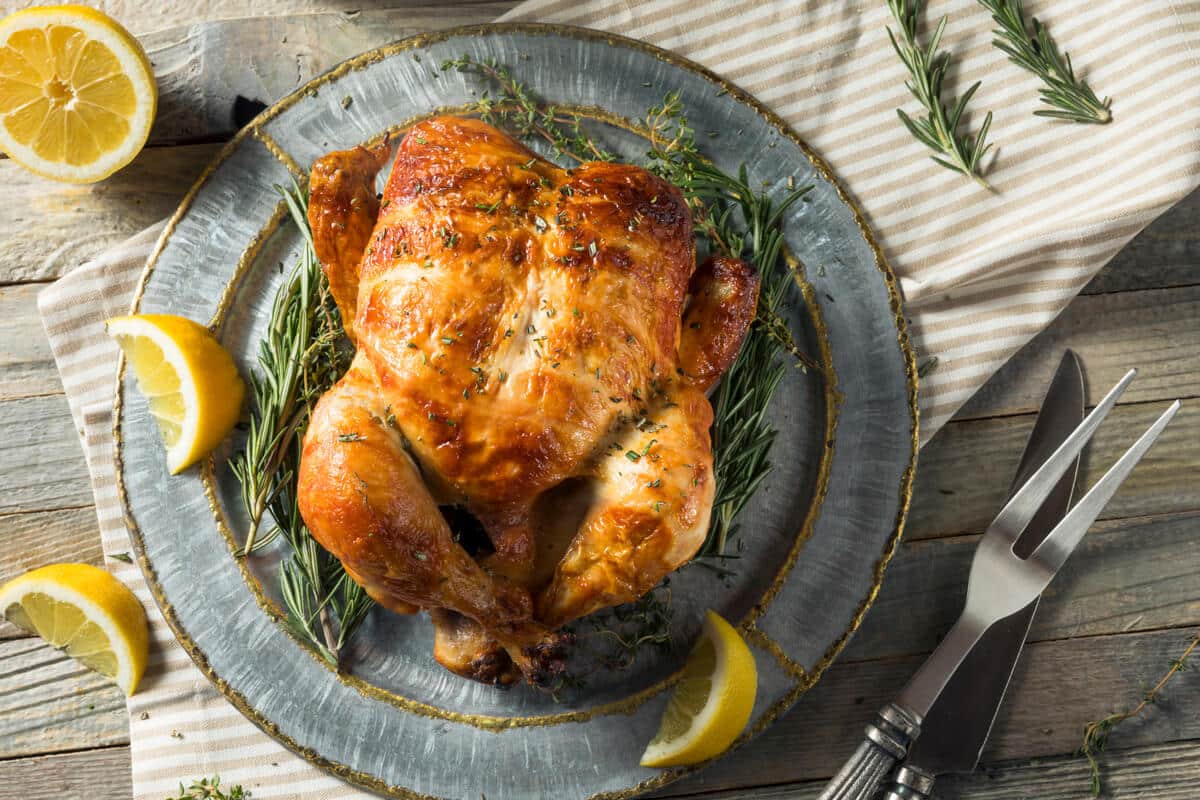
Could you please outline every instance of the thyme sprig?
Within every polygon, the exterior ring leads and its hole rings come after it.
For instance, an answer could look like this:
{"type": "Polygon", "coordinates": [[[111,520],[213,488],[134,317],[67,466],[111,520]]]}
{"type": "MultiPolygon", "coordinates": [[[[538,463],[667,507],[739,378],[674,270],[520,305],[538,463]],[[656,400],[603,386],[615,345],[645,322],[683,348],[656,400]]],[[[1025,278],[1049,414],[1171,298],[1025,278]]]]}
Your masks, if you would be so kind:
{"type": "Polygon", "coordinates": [[[230,465],[240,484],[243,503],[252,521],[242,555],[251,554],[282,535],[292,551],[280,568],[280,586],[290,630],[336,668],[340,654],[374,603],[347,574],[339,561],[320,546],[305,525],[298,509],[296,486],[303,436],[314,404],[344,373],[352,356],[345,345],[341,321],[317,259],[307,219],[307,193],[294,181],[290,190],[280,189],[293,221],[305,239],[298,266],[276,295],[266,336],[260,347],[259,372],[250,379],[255,405],[244,451],[230,465]],[[259,534],[264,516],[269,515],[274,524],[266,534],[259,534]]]}
{"type": "Polygon", "coordinates": [[[186,788],[180,783],[178,795],[167,798],[164,800],[245,800],[251,796],[250,792],[244,790],[242,786],[237,784],[230,786],[228,790],[220,789],[220,778],[215,776],[194,781],[186,788]]]}
{"type": "Polygon", "coordinates": [[[559,157],[569,157],[578,162],[593,160],[612,161],[615,155],[600,147],[585,131],[578,116],[564,112],[552,105],[543,103],[512,75],[511,70],[492,58],[480,62],[464,54],[461,58],[444,61],[440,68],[444,71],[454,70],[461,73],[478,75],[494,83],[498,92],[496,97],[485,91],[474,106],[484,122],[506,128],[521,137],[538,137],[549,143],[559,157]]]}
{"type": "Polygon", "coordinates": [[[890,27],[886,30],[894,48],[911,76],[905,85],[923,107],[925,114],[914,119],[902,109],[897,109],[898,116],[915,138],[935,152],[931,159],[944,167],[970,177],[985,188],[990,188],[982,176],[980,161],[992,145],[985,142],[993,117],[989,110],[976,136],[959,130],[967,104],[980,86],[980,81],[974,84],[948,109],[942,98],[943,83],[950,61],[950,53],[938,50],[946,25],[946,17],[942,17],[925,47],[918,45],[918,28],[924,0],[888,0],[888,6],[899,27],[898,36],[890,27]]]}
{"type": "Polygon", "coordinates": [[[1177,674],[1187,668],[1189,658],[1200,645],[1200,633],[1196,633],[1178,658],[1173,661],[1166,672],[1153,687],[1145,691],[1140,701],[1134,706],[1122,712],[1111,714],[1099,720],[1088,723],[1084,728],[1082,744],[1078,753],[1087,759],[1090,771],[1090,789],[1093,796],[1099,796],[1102,788],[1099,760],[1099,755],[1105,750],[1109,736],[1113,729],[1124,722],[1141,714],[1150,706],[1158,702],[1167,683],[1177,674]]]}
{"type": "Polygon", "coordinates": [[[979,0],[980,4],[988,10],[998,27],[994,32],[993,45],[1007,54],[1012,62],[1040,78],[1043,84],[1039,91],[1042,101],[1052,108],[1035,110],[1034,115],[1087,124],[1106,124],[1111,121],[1111,98],[1101,100],[1086,81],[1075,74],[1069,53],[1060,52],[1056,42],[1037,18],[1033,16],[1027,28],[1021,0],[979,0]]]}

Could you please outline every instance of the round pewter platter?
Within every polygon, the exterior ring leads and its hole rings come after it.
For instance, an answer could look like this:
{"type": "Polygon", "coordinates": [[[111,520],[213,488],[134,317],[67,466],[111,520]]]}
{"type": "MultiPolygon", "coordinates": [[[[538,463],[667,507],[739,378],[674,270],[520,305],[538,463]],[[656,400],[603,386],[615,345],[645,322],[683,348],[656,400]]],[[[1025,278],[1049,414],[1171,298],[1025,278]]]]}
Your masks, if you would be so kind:
{"type": "Polygon", "coordinates": [[[523,686],[503,691],[446,673],[431,658],[432,631],[427,618],[374,611],[335,673],[283,627],[277,576],[281,546],[243,561],[233,556],[247,529],[227,460],[242,444],[237,434],[204,465],[170,478],[155,425],[130,376],[122,374],[115,425],[119,487],[145,576],[170,626],[201,669],[242,713],[303,758],[352,783],[395,798],[623,798],[658,787],[692,770],[639,768],[638,757],[657,727],[674,678],[709,606],[740,626],[756,658],[760,690],[743,742],[765,728],[811,687],[853,634],[878,588],[907,512],[917,446],[916,375],[896,285],[866,224],[824,164],[777,118],[741,91],[688,61],[633,40],[562,26],[498,24],[414,37],[353,58],[266,110],[230,143],[201,177],[168,225],[147,266],[133,311],[180,314],[211,325],[245,375],[251,374],[274,296],[300,252],[301,241],[275,187],[306,180],[305,168],[324,153],[392,135],[433,113],[466,113],[487,87],[478,76],[436,68],[451,58],[496,59],[543,99],[581,115],[590,134],[625,161],[640,162],[647,148],[634,123],[675,90],[704,153],[728,172],[745,163],[751,184],[782,195],[791,184],[814,188],[786,214],[784,227],[798,282],[786,317],[798,343],[821,363],[821,370],[789,370],[770,413],[778,434],[772,453],[773,471],[741,516],[731,575],[691,564],[672,576],[670,642],[619,668],[591,664],[585,685],[555,696],[523,686]]]}

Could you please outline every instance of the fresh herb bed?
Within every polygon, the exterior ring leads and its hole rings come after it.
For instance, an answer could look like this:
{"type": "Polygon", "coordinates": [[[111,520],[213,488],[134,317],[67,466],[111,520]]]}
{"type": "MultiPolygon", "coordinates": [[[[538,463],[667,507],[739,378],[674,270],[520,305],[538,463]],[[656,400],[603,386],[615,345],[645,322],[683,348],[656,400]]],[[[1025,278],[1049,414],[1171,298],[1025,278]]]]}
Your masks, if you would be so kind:
{"type": "MultiPolygon", "coordinates": [[[[267,334],[260,347],[259,369],[251,381],[255,405],[245,447],[231,463],[251,525],[241,556],[245,558],[282,536],[291,550],[279,574],[290,630],[336,668],[348,644],[374,603],[306,529],[296,506],[296,478],[302,440],[314,403],[343,375],[351,355],[323,273],[313,251],[305,188],[280,189],[305,243],[298,265],[275,299],[267,334]]],[[[728,576],[729,545],[740,536],[736,519],[772,469],[770,455],[777,433],[767,418],[772,399],[789,370],[800,369],[820,380],[820,368],[797,344],[782,314],[785,304],[800,299],[793,273],[784,256],[783,217],[812,187],[790,188],[780,197],[751,187],[744,166],[735,176],[720,170],[702,155],[677,94],[668,94],[662,103],[649,109],[640,129],[650,143],[644,166],[679,187],[692,207],[699,253],[738,257],[755,267],[762,280],[756,319],[736,360],[713,393],[714,423],[712,429],[716,490],[710,530],[694,562],[728,576]]],[[[477,75],[490,84],[474,108],[481,118],[527,140],[544,139],[558,158],[580,162],[615,158],[588,135],[580,118],[541,101],[503,65],[463,58],[444,63],[441,68],[477,75]]],[[[671,611],[669,579],[637,602],[603,610],[573,626],[583,646],[596,636],[616,640],[619,651],[602,665],[608,670],[631,667],[643,646],[668,646],[671,611]]],[[[572,676],[566,684],[579,685],[583,676],[572,676]]]]}

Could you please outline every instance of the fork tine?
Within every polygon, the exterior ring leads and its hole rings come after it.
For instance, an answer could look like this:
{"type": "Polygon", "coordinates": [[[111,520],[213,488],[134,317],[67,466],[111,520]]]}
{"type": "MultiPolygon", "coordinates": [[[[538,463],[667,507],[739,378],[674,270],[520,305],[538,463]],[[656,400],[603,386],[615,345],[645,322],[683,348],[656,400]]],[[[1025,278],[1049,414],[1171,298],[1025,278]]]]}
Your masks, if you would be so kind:
{"type": "Polygon", "coordinates": [[[1076,547],[1121,484],[1153,444],[1182,405],[1177,399],[1158,419],[1121,457],[1091,489],[1077,505],[1071,509],[1033,552],[1030,558],[1043,564],[1052,574],[1056,573],[1076,547]]]}
{"type": "Polygon", "coordinates": [[[1004,531],[1015,541],[1039,509],[1062,476],[1114,406],[1117,400],[1136,375],[1136,369],[1131,369],[1108,393],[1072,433],[1011,498],[988,527],[988,531],[1004,531]]]}

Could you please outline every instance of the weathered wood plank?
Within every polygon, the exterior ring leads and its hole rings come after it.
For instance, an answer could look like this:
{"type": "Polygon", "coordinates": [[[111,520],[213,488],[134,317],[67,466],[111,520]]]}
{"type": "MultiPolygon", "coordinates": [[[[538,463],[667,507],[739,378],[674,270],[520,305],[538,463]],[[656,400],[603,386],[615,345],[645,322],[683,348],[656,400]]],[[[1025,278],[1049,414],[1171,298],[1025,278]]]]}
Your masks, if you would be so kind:
{"type": "Polygon", "coordinates": [[[0,402],[0,514],[27,511],[43,511],[89,505],[93,500],[84,457],[65,396],[49,395],[0,402]]]}
{"type": "MultiPolygon", "coordinates": [[[[1200,512],[1180,514],[1101,522],[1093,529],[1047,589],[1029,635],[1029,642],[1200,624],[1200,512]]],[[[964,600],[970,564],[980,537],[972,536],[903,543],[889,568],[880,595],[843,656],[845,660],[874,659],[931,651],[957,618],[964,600]]]]}
{"type": "Polygon", "coordinates": [[[7,514],[0,515],[0,584],[30,569],[48,564],[68,561],[102,565],[103,560],[95,509],[89,506],[40,512],[7,514]]]}
{"type": "Polygon", "coordinates": [[[0,784],[9,797],[25,800],[129,800],[132,794],[130,767],[130,753],[128,747],[120,746],[86,751],[0,761],[0,784]]]}
{"type": "MultiPolygon", "coordinates": [[[[1086,761],[1080,757],[1064,756],[1056,758],[986,766],[968,776],[949,776],[939,781],[935,789],[938,800],[1091,800],[1090,775],[1086,761]]],[[[1104,792],[1100,797],[1111,800],[1190,800],[1196,796],[1196,786],[1200,778],[1200,742],[1183,742],[1112,751],[1106,754],[1102,768],[1104,792]]],[[[767,787],[752,791],[738,790],[704,795],[705,800],[816,800],[824,785],[822,781],[767,787]]],[[[673,786],[662,794],[673,792],[673,786]]]]}
{"type": "Polygon", "coordinates": [[[128,743],[128,718],[122,693],[116,686],[38,639],[28,638],[0,641],[0,758],[9,758],[93,747],[128,743]]]}
{"type": "Polygon", "coordinates": [[[54,279],[84,261],[172,213],[193,182],[220,147],[210,144],[165,148],[146,148],[130,165],[102,183],[80,186],[58,183],[30,174],[7,159],[0,161],[0,185],[5,187],[5,213],[0,216],[0,284],[54,279]]]}
{"type": "MultiPolygon", "coordinates": [[[[1164,631],[1035,643],[1025,649],[984,755],[984,762],[1058,755],[1075,751],[1084,724],[1137,701],[1142,685],[1156,680],[1185,647],[1190,631],[1164,631]]],[[[877,709],[895,696],[925,656],[835,664],[795,709],[737,754],[668,790],[677,794],[808,780],[831,776],[861,740],[862,729],[877,709]]],[[[1176,676],[1163,704],[1151,709],[1141,721],[1116,729],[1110,743],[1115,748],[1200,738],[1200,715],[1195,714],[1195,698],[1200,695],[1200,670],[1189,670],[1176,676]]]]}
{"type": "MultiPolygon", "coordinates": [[[[1095,402],[1133,366],[1140,371],[1137,379],[1121,399],[1124,403],[1200,396],[1200,306],[1200,283],[1186,287],[1077,297],[1051,326],[1034,338],[991,378],[954,418],[959,420],[1036,411],[1065,349],[1074,348],[1084,364],[1088,398],[1095,402]]],[[[1196,278],[1200,282],[1200,266],[1196,267],[1196,278]]]]}
{"type": "Polygon", "coordinates": [[[1156,220],[1129,243],[1082,291],[1086,294],[1189,285],[1200,282],[1200,229],[1195,222],[1200,216],[1200,190],[1195,190],[1156,220]]]}
{"type": "MultiPolygon", "coordinates": [[[[981,532],[1001,507],[1035,418],[1031,415],[968,421],[948,425],[922,450],[905,537],[910,541],[955,533],[981,532]]],[[[1102,514],[1103,520],[1200,509],[1200,482],[1194,479],[1200,460],[1200,403],[1192,402],[1184,406],[1156,444],[1129,477],[1102,514]]],[[[1095,435],[1081,462],[1079,487],[1088,488],[1166,408],[1165,402],[1118,406],[1095,435]]]]}
{"type": "MultiPolygon", "coordinates": [[[[133,33],[144,39],[146,34],[177,26],[209,22],[226,18],[236,18],[241,21],[252,15],[271,17],[314,15],[352,19],[359,13],[351,9],[363,6],[387,6],[386,10],[413,20],[412,26],[422,22],[427,25],[437,24],[439,15],[469,14],[472,9],[478,9],[478,22],[491,19],[515,5],[518,0],[454,0],[440,5],[426,0],[389,0],[385,2],[359,3],[337,0],[256,0],[252,3],[223,0],[156,0],[152,4],[141,0],[98,0],[89,4],[103,9],[133,33]],[[340,15],[335,9],[345,9],[340,15]]],[[[30,4],[25,0],[0,0],[0,17],[30,4]]]]}
{"type": "Polygon", "coordinates": [[[151,143],[224,139],[243,126],[258,108],[267,106],[349,57],[417,33],[491,21],[514,5],[510,2],[488,2],[433,4],[426,2],[405,7],[346,13],[287,14],[202,22],[141,37],[155,71],[160,91],[158,115],[150,138],[151,143]]]}
{"type": "Polygon", "coordinates": [[[61,392],[62,388],[54,361],[37,312],[36,297],[45,284],[0,286],[0,342],[5,343],[0,350],[0,399],[4,399],[61,392]]]}

